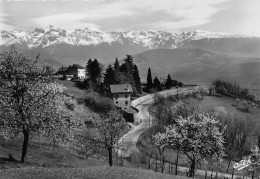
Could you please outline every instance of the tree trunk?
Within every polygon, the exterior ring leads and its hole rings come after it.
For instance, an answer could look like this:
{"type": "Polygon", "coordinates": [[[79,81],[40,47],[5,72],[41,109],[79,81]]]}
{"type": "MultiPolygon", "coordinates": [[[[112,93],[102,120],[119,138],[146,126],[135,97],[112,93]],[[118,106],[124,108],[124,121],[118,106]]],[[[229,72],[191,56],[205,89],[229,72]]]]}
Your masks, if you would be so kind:
{"type": "Polygon", "coordinates": [[[164,166],[165,160],[164,162],[164,157],[163,155],[162,159],[161,172],[162,174],[164,171],[164,166]]]}
{"type": "Polygon", "coordinates": [[[254,179],[254,174],[255,174],[253,170],[252,177],[251,179],[254,179]]]}
{"type": "Polygon", "coordinates": [[[23,142],[22,153],[21,162],[24,163],[25,161],[26,156],[27,152],[28,145],[29,139],[29,131],[28,131],[24,129],[23,130],[24,139],[23,142]]]}
{"type": "Polygon", "coordinates": [[[179,155],[178,154],[176,159],[175,166],[175,175],[178,175],[178,159],[179,155]]]}
{"type": "Polygon", "coordinates": [[[258,147],[260,150],[260,134],[258,137],[258,147]]]}
{"type": "Polygon", "coordinates": [[[157,152],[156,154],[156,173],[157,171],[157,152]]]}
{"type": "Polygon", "coordinates": [[[189,177],[194,178],[195,172],[195,160],[192,160],[191,163],[189,173],[189,177]]]}
{"type": "Polygon", "coordinates": [[[227,171],[227,174],[231,163],[231,159],[230,158],[228,165],[226,173],[227,171]]]}
{"type": "Polygon", "coordinates": [[[109,165],[112,166],[113,164],[112,152],[112,148],[110,148],[108,149],[109,155],[109,165]]]}

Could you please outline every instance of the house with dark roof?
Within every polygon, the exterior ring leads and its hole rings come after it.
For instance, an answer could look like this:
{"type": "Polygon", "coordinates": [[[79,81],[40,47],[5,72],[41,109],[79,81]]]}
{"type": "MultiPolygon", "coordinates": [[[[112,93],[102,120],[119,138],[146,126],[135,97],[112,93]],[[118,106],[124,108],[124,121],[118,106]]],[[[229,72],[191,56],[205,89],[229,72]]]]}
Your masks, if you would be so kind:
{"type": "Polygon", "coordinates": [[[78,64],[73,64],[68,67],[64,67],[62,66],[58,71],[56,74],[56,75],[60,75],[64,76],[65,75],[67,79],[72,78],[82,80],[85,78],[85,68],[78,64]]]}
{"type": "Polygon", "coordinates": [[[125,110],[128,110],[130,107],[131,99],[131,95],[133,92],[132,88],[130,84],[119,84],[115,85],[110,85],[110,88],[112,95],[114,105],[121,108],[125,110]]]}
{"type": "Polygon", "coordinates": [[[135,120],[135,115],[138,111],[139,110],[131,106],[131,95],[133,92],[132,86],[129,84],[118,84],[116,85],[110,85],[110,90],[113,101],[113,104],[117,107],[122,109],[122,112],[123,116],[127,122],[131,122],[136,123],[138,122],[135,120]]]}

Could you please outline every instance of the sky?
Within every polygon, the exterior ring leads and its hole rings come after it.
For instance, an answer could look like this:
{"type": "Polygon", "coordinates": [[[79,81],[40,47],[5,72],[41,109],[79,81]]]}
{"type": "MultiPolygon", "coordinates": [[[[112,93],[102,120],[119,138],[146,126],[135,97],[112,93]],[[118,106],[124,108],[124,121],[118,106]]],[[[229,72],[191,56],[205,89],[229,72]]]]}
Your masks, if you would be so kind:
{"type": "Polygon", "coordinates": [[[107,32],[113,31],[146,30],[159,30],[171,32],[177,32],[201,30],[216,32],[222,32],[252,36],[260,36],[260,0],[0,0],[0,30],[32,30],[38,27],[46,28],[50,25],[54,25],[64,29],[73,30],[77,28],[89,28],[96,29],[107,32]]]}

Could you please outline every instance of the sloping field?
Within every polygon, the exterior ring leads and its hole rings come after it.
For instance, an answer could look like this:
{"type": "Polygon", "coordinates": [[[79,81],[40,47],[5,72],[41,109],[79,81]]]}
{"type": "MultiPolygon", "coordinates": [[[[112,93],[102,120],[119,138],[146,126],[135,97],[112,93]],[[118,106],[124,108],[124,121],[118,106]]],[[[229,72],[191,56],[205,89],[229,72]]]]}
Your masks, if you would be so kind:
{"type": "Polygon", "coordinates": [[[167,174],[158,173],[148,170],[144,170],[136,168],[114,167],[109,167],[103,166],[105,167],[99,167],[77,168],[65,168],[67,169],[61,168],[35,168],[13,169],[2,171],[0,169],[0,178],[11,179],[40,179],[44,178],[53,179],[72,179],[70,178],[77,179],[184,179],[187,177],[169,175],[167,174]]]}

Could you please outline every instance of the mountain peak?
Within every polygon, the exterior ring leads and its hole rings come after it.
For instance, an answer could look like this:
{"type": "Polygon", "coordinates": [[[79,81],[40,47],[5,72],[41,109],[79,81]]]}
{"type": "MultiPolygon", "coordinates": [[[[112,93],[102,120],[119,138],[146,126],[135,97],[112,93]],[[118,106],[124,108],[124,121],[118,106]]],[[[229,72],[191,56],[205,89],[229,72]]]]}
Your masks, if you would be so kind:
{"type": "Polygon", "coordinates": [[[172,33],[163,31],[147,30],[132,31],[122,32],[104,32],[98,29],[88,27],[84,28],[80,28],[70,31],[60,28],[54,25],[50,25],[47,29],[39,28],[35,28],[35,30],[31,32],[25,31],[0,31],[0,34],[2,38],[0,45],[21,44],[26,44],[30,48],[35,48],[39,46],[45,47],[59,44],[80,45],[99,45],[103,43],[111,44],[113,42],[122,44],[127,41],[128,42],[151,49],[160,48],[175,48],[182,45],[185,42],[193,40],[197,40],[207,38],[239,38],[244,36],[233,35],[225,33],[211,32],[200,30],[192,31],[194,32],[172,33]]]}

